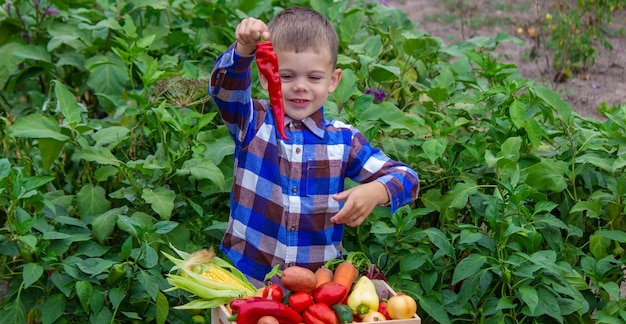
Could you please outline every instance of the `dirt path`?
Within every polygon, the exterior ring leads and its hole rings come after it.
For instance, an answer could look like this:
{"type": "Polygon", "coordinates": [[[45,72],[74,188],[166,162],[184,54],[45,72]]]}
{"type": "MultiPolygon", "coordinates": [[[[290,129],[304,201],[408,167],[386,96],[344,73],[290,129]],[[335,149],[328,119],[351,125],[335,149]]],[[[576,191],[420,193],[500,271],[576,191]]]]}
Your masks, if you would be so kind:
{"type": "MultiPolygon", "coordinates": [[[[596,109],[604,102],[609,106],[626,104],[626,54],[626,35],[609,39],[614,49],[610,51],[599,46],[596,63],[587,73],[576,76],[563,83],[553,83],[555,72],[551,67],[553,54],[545,51],[536,40],[528,36],[520,36],[526,43],[521,46],[511,43],[503,43],[496,52],[500,61],[515,64],[524,77],[535,79],[538,84],[546,84],[559,93],[581,116],[593,118],[602,118],[596,109]],[[537,55],[530,59],[532,50],[537,55]]],[[[486,1],[482,0],[444,0],[440,1],[422,0],[388,0],[389,5],[405,10],[413,21],[419,24],[417,28],[441,39],[447,44],[479,36],[493,36],[502,31],[515,36],[517,29],[532,27],[534,22],[547,13],[553,1],[515,0],[486,1]]],[[[623,10],[613,18],[612,29],[618,30],[626,19],[626,14],[623,10]]]]}

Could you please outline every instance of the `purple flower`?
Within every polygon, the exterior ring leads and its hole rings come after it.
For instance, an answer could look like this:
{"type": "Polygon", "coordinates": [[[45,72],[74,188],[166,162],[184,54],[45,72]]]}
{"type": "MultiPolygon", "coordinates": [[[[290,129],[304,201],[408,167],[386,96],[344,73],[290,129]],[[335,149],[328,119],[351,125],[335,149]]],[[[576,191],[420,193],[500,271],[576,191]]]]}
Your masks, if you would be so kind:
{"type": "Polygon", "coordinates": [[[11,7],[11,3],[7,3],[6,6],[6,10],[10,15],[11,7]]]}
{"type": "Polygon", "coordinates": [[[53,9],[46,9],[44,13],[44,15],[55,15],[59,13],[60,12],[56,9],[52,8],[53,9]]]}
{"type": "Polygon", "coordinates": [[[388,4],[387,0],[379,0],[379,4],[384,6],[388,6],[388,4]]]}
{"type": "Polygon", "coordinates": [[[387,94],[381,89],[376,90],[376,89],[369,88],[364,91],[364,94],[373,94],[374,96],[374,102],[378,103],[382,102],[386,98],[387,94]]]}

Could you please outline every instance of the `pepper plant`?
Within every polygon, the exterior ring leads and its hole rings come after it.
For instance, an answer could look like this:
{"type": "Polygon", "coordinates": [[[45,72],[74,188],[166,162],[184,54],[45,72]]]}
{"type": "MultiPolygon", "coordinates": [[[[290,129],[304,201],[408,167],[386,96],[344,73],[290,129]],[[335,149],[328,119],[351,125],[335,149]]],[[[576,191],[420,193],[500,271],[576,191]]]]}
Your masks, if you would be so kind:
{"type": "MultiPolygon", "coordinates": [[[[351,122],[387,154],[416,168],[421,180],[420,199],[391,215],[381,206],[359,228],[347,228],[344,245],[348,252],[365,253],[384,273],[392,287],[416,298],[422,322],[546,323],[623,322],[624,299],[620,295],[626,229],[624,223],[626,106],[600,107],[607,121],[583,119],[550,88],[521,77],[515,66],[501,62],[489,55],[500,43],[516,39],[503,33],[448,45],[416,28],[402,11],[370,1],[326,0],[166,1],[11,1],[4,4],[0,13],[0,150],[0,279],[9,286],[0,303],[0,322],[131,322],[182,323],[206,319],[208,312],[175,309],[189,301],[189,294],[169,290],[165,277],[172,265],[163,255],[171,245],[188,252],[218,245],[225,229],[232,176],[233,144],[206,95],[207,79],[216,57],[233,42],[235,25],[246,15],[268,20],[280,9],[294,5],[309,6],[327,15],[336,26],[341,48],[338,64],[344,71],[341,83],[324,108],[328,117],[351,122]]],[[[254,96],[266,96],[255,83],[254,96]]]]}

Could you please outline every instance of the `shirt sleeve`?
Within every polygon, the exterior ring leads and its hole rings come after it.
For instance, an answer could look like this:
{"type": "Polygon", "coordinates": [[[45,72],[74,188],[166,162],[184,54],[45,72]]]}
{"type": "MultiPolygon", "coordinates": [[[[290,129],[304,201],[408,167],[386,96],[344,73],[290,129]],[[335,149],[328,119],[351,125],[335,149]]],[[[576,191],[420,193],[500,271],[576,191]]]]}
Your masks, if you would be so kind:
{"type": "Polygon", "coordinates": [[[231,136],[240,142],[242,141],[246,130],[253,121],[253,102],[251,96],[251,66],[254,59],[254,55],[239,55],[235,49],[235,44],[233,44],[221,55],[218,58],[212,72],[209,87],[209,92],[217,106],[220,114],[231,136]]]}
{"type": "Polygon", "coordinates": [[[416,200],[419,192],[420,187],[419,178],[417,172],[404,163],[398,162],[393,160],[380,150],[371,146],[368,140],[357,130],[353,128],[352,142],[350,156],[347,167],[347,176],[359,183],[367,183],[373,181],[379,181],[385,186],[388,192],[390,199],[389,205],[392,213],[402,206],[416,200]]]}

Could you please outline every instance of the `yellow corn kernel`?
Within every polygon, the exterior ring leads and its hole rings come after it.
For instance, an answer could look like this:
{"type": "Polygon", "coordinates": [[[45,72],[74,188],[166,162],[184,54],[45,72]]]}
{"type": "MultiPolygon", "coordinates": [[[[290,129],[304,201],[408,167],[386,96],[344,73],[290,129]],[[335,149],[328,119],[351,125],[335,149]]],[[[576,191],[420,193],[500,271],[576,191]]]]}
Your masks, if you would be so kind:
{"type": "Polygon", "coordinates": [[[205,270],[200,274],[204,277],[210,280],[215,281],[239,288],[248,289],[228,271],[218,266],[210,264],[204,266],[205,270]]]}

